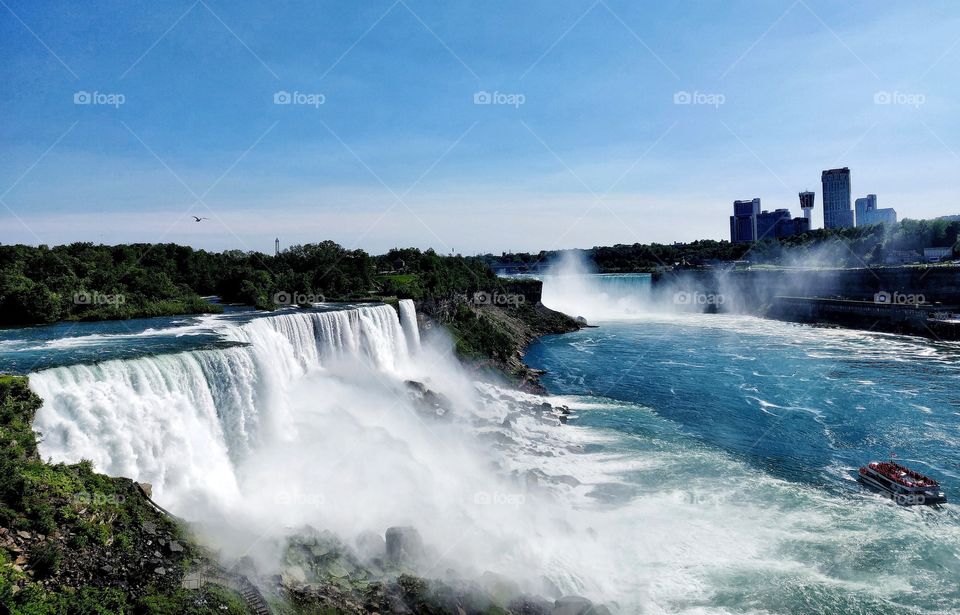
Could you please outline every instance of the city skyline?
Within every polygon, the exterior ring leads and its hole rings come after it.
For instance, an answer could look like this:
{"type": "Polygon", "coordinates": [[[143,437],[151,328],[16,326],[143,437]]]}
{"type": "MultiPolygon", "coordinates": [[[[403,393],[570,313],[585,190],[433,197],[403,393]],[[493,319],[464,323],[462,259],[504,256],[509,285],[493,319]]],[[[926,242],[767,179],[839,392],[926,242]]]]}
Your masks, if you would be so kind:
{"type": "Polygon", "coordinates": [[[377,252],[399,245],[469,253],[727,238],[716,218],[728,215],[729,199],[748,184],[770,210],[796,207],[796,191],[816,187],[810,168],[856,167],[857,183],[917,219],[958,213],[960,130],[952,111],[960,89],[952,78],[960,60],[960,11],[949,1],[919,7],[856,2],[841,7],[815,0],[762,5],[737,1],[697,13],[675,6],[608,1],[450,6],[426,1],[378,2],[356,7],[331,2],[266,8],[252,3],[183,2],[167,6],[140,6],[117,2],[64,12],[49,4],[9,1],[0,6],[0,41],[9,60],[0,69],[5,84],[0,103],[7,120],[0,129],[0,243],[173,241],[204,248],[272,250],[275,236],[287,245],[327,239],[377,252]],[[820,88],[820,84],[843,81],[843,89],[820,88]],[[196,225],[190,215],[210,218],[196,225]]]}

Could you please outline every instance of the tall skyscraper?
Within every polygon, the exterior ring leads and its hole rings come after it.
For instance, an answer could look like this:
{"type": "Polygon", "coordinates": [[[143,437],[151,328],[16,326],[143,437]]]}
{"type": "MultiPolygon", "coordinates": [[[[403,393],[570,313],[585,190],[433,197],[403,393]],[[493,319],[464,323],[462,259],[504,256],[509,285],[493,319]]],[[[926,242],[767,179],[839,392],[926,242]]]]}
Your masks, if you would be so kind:
{"type": "Polygon", "coordinates": [[[826,170],[822,171],[822,186],[824,217],[824,228],[830,229],[837,228],[852,228],[854,224],[854,213],[851,207],[851,195],[850,172],[848,167],[826,170]]]}
{"type": "Polygon", "coordinates": [[[756,241],[758,237],[757,230],[757,217],[760,213],[760,198],[755,198],[751,200],[738,200],[734,202],[734,215],[730,217],[731,243],[750,242],[756,241]]]}
{"type": "Polygon", "coordinates": [[[812,226],[812,210],[814,209],[815,193],[810,191],[799,192],[799,197],[803,216],[808,222],[808,231],[812,226]]]}

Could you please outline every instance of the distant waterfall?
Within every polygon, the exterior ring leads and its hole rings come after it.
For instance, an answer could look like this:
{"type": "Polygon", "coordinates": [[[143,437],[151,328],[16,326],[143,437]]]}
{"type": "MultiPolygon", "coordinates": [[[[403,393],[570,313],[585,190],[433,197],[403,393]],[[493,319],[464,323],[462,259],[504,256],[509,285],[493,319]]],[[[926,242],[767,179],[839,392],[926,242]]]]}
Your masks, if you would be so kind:
{"type": "Polygon", "coordinates": [[[411,352],[417,352],[420,348],[420,338],[419,329],[414,302],[409,299],[404,299],[399,301],[400,320],[405,333],[408,345],[411,352]]]}
{"type": "Polygon", "coordinates": [[[589,321],[622,318],[648,311],[651,303],[651,276],[647,274],[596,274],[560,271],[559,273],[545,276],[543,280],[542,302],[545,306],[572,316],[583,316],[589,321]]]}
{"type": "MultiPolygon", "coordinates": [[[[115,360],[92,365],[74,365],[41,371],[30,376],[31,388],[45,401],[35,420],[35,428],[42,434],[41,451],[44,456],[71,462],[89,458],[99,470],[114,476],[130,476],[154,484],[160,494],[200,491],[225,502],[239,496],[234,464],[248,455],[258,442],[288,428],[286,394],[292,383],[334,361],[344,359],[360,362],[372,371],[395,372],[403,367],[409,355],[407,338],[393,307],[383,305],[328,312],[305,311],[259,318],[227,330],[225,336],[246,346],[151,356],[130,360],[115,360]]],[[[415,320],[412,304],[402,308],[415,320]]],[[[167,501],[176,510],[185,503],[167,501]]]]}

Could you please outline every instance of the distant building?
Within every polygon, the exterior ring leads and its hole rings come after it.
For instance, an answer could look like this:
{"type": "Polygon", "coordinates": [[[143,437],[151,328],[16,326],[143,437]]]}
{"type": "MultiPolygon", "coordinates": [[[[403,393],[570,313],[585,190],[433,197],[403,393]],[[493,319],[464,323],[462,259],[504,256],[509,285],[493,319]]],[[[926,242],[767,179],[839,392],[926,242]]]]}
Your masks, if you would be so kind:
{"type": "Polygon", "coordinates": [[[808,220],[808,231],[812,226],[812,210],[814,209],[815,193],[810,191],[799,192],[799,196],[803,217],[808,220]]]}
{"type": "Polygon", "coordinates": [[[734,202],[734,215],[730,217],[730,225],[731,243],[737,243],[752,242],[756,241],[758,237],[757,228],[757,217],[760,213],[760,198],[755,198],[750,200],[738,200],[734,202]]]}
{"type": "Polygon", "coordinates": [[[927,262],[934,263],[940,262],[940,261],[952,258],[953,251],[953,247],[927,247],[923,249],[923,260],[927,262]]]}
{"type": "Polygon", "coordinates": [[[793,218],[788,209],[777,209],[773,211],[760,211],[761,203],[759,198],[748,200],[738,200],[734,202],[734,215],[730,217],[731,243],[749,243],[766,239],[782,238],[810,231],[810,220],[802,217],[793,218]]]}
{"type": "Polygon", "coordinates": [[[877,208],[877,198],[875,194],[870,194],[865,197],[856,199],[855,204],[855,208],[856,218],[855,223],[857,227],[878,224],[896,225],[897,217],[896,211],[892,208],[887,208],[881,209],[877,208]]]}
{"type": "Polygon", "coordinates": [[[851,194],[850,171],[848,167],[825,170],[822,173],[822,186],[824,217],[824,228],[830,229],[841,228],[852,228],[854,224],[854,213],[851,207],[851,194]]]}
{"type": "Polygon", "coordinates": [[[778,209],[772,212],[762,211],[757,217],[757,240],[777,238],[783,238],[809,231],[809,221],[803,217],[793,218],[788,209],[778,209]]]}

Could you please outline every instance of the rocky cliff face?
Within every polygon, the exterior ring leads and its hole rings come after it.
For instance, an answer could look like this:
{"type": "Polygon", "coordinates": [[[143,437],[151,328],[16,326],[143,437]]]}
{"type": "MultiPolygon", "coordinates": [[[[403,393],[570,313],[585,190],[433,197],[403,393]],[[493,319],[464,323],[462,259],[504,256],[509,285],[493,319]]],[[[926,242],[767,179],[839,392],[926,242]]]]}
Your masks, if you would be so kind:
{"type": "Polygon", "coordinates": [[[427,331],[436,326],[442,326],[453,336],[458,355],[465,364],[477,370],[492,372],[503,376],[523,389],[535,392],[543,392],[539,380],[540,372],[529,367],[523,361],[524,351],[531,342],[543,335],[564,333],[578,330],[581,325],[573,318],[545,307],[540,301],[542,283],[535,280],[508,281],[493,290],[477,292],[472,296],[456,296],[441,300],[417,301],[417,311],[421,319],[421,329],[427,331]]]}

